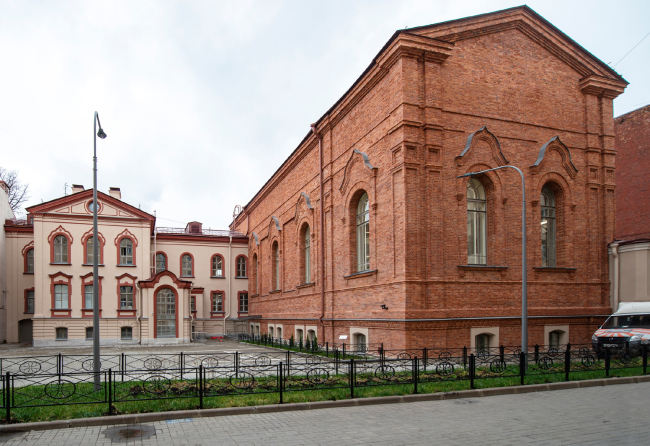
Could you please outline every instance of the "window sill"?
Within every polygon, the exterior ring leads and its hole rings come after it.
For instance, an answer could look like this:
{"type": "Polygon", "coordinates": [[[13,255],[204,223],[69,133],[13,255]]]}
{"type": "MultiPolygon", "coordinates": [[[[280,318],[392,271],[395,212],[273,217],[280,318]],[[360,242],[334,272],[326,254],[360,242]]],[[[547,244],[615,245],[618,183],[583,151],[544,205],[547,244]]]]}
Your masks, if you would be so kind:
{"type": "Polygon", "coordinates": [[[236,276],[233,278],[238,279],[248,279],[248,277],[246,276],[236,276]]]}
{"type": "Polygon", "coordinates": [[[33,272],[23,272],[24,275],[32,275],[35,273],[33,272]]]}
{"type": "Polygon", "coordinates": [[[309,287],[313,287],[315,284],[315,282],[308,282],[310,283],[306,283],[296,286],[297,289],[300,289],[309,287]]]}
{"type": "Polygon", "coordinates": [[[378,270],[373,270],[363,271],[354,273],[344,276],[345,279],[353,279],[375,275],[377,274],[378,270]]]}
{"type": "Polygon", "coordinates": [[[136,317],[136,314],[137,310],[135,309],[118,309],[117,312],[117,317],[119,318],[123,318],[136,317]]]}
{"type": "Polygon", "coordinates": [[[34,312],[25,312],[22,314],[34,314],[34,312]]]}
{"type": "Polygon", "coordinates": [[[225,314],[226,313],[222,311],[218,311],[216,312],[210,312],[211,318],[224,318],[225,314]]]}
{"type": "MultiPolygon", "coordinates": [[[[85,263],[81,265],[84,266],[88,266],[92,267],[94,265],[91,263],[85,263]]],[[[102,267],[106,265],[103,264],[98,264],[98,267],[102,267]]]]}
{"type": "Polygon", "coordinates": [[[533,270],[539,272],[550,272],[569,273],[573,273],[578,270],[576,269],[578,268],[558,267],[533,267],[533,270]]]}
{"type": "Polygon", "coordinates": [[[255,295],[250,295],[249,298],[255,298],[261,296],[258,294],[253,294],[255,295]]]}
{"type": "Polygon", "coordinates": [[[224,276],[212,276],[209,278],[214,279],[226,279],[226,277],[224,276]]]}
{"type": "Polygon", "coordinates": [[[115,266],[120,267],[137,267],[137,265],[131,264],[118,264],[115,266]]]}
{"type": "Polygon", "coordinates": [[[71,263],[57,262],[50,262],[50,265],[57,265],[61,266],[62,265],[69,266],[73,265],[71,263]]]}
{"type": "Polygon", "coordinates": [[[182,278],[195,278],[195,276],[191,275],[187,276],[189,275],[183,275],[179,277],[182,278]]]}
{"type": "Polygon", "coordinates": [[[67,339],[54,339],[57,341],[67,341],[67,339]]]}
{"type": "Polygon", "coordinates": [[[269,294],[278,294],[282,292],[282,290],[280,289],[276,289],[278,290],[269,291],[268,295],[269,294]]]}
{"type": "Polygon", "coordinates": [[[457,267],[462,270],[479,271],[503,271],[511,268],[507,266],[489,265],[458,265],[457,267]]]}

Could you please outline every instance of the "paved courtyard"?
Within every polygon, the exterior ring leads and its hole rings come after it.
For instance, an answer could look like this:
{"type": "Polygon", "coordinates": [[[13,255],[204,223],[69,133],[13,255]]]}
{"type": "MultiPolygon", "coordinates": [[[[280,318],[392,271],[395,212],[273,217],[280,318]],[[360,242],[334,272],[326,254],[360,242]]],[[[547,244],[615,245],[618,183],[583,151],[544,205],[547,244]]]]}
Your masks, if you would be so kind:
{"type": "MultiPolygon", "coordinates": [[[[237,350],[241,352],[248,351],[261,351],[265,350],[272,351],[276,350],[267,349],[263,346],[254,345],[227,339],[222,341],[209,339],[203,342],[195,342],[187,344],[169,345],[165,346],[129,345],[124,345],[109,347],[101,347],[101,355],[118,355],[122,353],[131,354],[158,354],[181,353],[224,352],[233,352],[237,350]]],[[[93,355],[92,342],[88,340],[88,347],[65,347],[63,342],[60,348],[44,347],[39,348],[29,346],[25,344],[0,344],[0,357],[30,357],[42,355],[49,355],[61,353],[67,355],[93,355]]]]}
{"type": "Polygon", "coordinates": [[[0,435],[0,443],[8,445],[105,445],[114,444],[206,446],[213,445],[447,445],[487,444],[510,445],[534,444],[539,445],[608,445],[637,445],[650,443],[650,406],[648,402],[650,383],[640,383],[491,397],[355,407],[166,421],[127,426],[109,426],[40,431],[0,435]]]}

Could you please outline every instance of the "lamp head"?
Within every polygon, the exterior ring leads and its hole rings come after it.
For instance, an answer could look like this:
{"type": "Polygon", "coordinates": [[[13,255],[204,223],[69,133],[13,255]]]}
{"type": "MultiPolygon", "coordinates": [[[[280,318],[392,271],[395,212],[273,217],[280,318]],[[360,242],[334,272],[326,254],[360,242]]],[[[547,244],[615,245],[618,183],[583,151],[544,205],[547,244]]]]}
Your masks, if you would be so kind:
{"type": "Polygon", "coordinates": [[[101,127],[100,127],[97,133],[97,136],[102,139],[105,139],[107,135],[106,134],[101,127]]]}

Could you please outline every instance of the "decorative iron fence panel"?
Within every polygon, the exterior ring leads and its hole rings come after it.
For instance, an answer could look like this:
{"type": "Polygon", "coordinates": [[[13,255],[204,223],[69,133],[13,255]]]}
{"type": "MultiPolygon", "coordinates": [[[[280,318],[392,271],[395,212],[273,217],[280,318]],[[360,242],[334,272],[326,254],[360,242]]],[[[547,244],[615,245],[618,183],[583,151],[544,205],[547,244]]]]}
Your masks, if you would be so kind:
{"type": "Polygon", "coordinates": [[[112,371],[112,402],[129,402],[185,398],[199,398],[199,369],[188,370],[159,368],[150,370],[136,371],[130,370],[125,373],[112,371]]]}
{"type": "Polygon", "coordinates": [[[95,390],[95,373],[77,372],[76,373],[28,375],[10,375],[10,400],[12,408],[42,407],[50,406],[107,403],[108,377],[108,372],[99,372],[99,389],[95,390]]]}

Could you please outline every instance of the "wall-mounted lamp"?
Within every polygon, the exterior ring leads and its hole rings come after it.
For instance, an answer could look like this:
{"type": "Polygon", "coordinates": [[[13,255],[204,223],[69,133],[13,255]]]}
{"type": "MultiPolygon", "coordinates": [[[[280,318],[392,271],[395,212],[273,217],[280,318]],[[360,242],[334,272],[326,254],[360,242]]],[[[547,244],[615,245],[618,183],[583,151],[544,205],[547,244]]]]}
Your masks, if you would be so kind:
{"type": "Polygon", "coordinates": [[[381,307],[381,309],[386,310],[388,310],[388,307],[384,304],[382,304],[381,307]]]}

